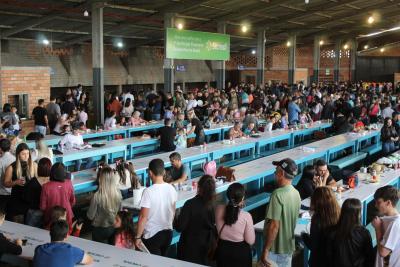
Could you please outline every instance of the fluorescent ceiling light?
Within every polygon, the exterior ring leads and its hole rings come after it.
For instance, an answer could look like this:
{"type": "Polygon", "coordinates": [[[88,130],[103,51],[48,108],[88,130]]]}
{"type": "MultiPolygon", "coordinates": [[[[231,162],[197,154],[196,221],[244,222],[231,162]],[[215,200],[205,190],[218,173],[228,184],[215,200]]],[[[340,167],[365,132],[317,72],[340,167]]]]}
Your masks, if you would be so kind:
{"type": "Polygon", "coordinates": [[[385,30],[377,32],[375,32],[368,34],[364,35],[360,35],[360,37],[369,37],[374,36],[387,32],[395,31],[400,30],[400,26],[399,26],[397,27],[396,27],[385,30]]]}

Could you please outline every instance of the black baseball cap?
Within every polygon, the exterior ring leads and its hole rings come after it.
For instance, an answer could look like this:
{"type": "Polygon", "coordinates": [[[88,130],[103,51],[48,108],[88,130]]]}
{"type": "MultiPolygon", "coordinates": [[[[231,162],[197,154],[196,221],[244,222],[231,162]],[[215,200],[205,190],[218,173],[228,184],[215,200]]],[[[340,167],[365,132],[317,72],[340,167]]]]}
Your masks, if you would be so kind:
{"type": "Polygon", "coordinates": [[[274,161],[271,163],[275,166],[278,166],[282,168],[284,171],[290,175],[294,175],[293,176],[297,175],[297,165],[293,160],[289,158],[286,158],[279,161],[274,161]]]}

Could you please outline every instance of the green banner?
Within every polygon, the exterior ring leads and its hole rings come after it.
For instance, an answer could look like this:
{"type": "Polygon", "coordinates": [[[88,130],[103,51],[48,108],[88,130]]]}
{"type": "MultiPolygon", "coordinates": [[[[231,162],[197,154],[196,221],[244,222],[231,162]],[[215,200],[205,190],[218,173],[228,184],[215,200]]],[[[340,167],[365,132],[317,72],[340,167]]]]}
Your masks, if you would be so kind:
{"type": "Polygon", "coordinates": [[[230,56],[230,35],[204,32],[185,30],[180,30],[173,28],[167,28],[167,43],[166,47],[167,53],[166,57],[173,59],[186,59],[209,60],[229,60],[230,56]]]}

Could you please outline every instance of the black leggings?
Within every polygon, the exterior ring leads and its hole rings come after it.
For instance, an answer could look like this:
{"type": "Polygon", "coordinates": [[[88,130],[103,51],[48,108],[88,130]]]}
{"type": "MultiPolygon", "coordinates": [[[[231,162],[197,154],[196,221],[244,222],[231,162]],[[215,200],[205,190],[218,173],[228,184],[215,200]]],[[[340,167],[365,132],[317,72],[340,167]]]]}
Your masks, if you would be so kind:
{"type": "Polygon", "coordinates": [[[165,256],[168,248],[170,245],[172,238],[172,230],[162,230],[155,234],[155,235],[148,239],[142,239],[143,244],[145,245],[152,255],[153,254],[163,256],[165,256]]]}

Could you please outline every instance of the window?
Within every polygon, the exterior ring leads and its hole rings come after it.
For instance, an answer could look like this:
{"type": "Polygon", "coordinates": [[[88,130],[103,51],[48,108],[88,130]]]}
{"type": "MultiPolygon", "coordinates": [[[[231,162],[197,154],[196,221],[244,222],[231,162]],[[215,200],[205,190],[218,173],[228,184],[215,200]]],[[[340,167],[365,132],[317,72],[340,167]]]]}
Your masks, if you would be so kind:
{"type": "Polygon", "coordinates": [[[26,118],[28,118],[29,114],[29,107],[28,94],[19,94],[17,95],[8,95],[8,103],[10,103],[12,107],[13,106],[17,107],[17,113],[20,117],[21,119],[26,118]]]}

